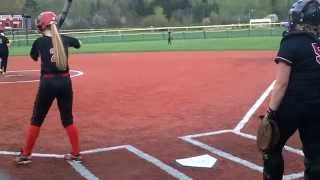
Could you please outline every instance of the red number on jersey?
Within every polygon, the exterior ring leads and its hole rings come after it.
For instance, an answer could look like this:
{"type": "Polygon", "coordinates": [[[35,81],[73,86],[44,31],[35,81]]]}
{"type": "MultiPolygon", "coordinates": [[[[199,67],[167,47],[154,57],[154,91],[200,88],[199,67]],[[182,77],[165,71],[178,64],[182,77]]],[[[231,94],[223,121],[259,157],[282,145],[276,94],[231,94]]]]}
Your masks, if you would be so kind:
{"type": "Polygon", "coordinates": [[[51,59],[50,59],[52,63],[53,63],[57,62],[55,60],[54,53],[54,49],[52,48],[51,47],[50,52],[51,59]]]}
{"type": "Polygon", "coordinates": [[[316,56],[316,60],[319,65],[320,63],[320,48],[319,43],[312,43],[312,45],[314,52],[316,56]]]}

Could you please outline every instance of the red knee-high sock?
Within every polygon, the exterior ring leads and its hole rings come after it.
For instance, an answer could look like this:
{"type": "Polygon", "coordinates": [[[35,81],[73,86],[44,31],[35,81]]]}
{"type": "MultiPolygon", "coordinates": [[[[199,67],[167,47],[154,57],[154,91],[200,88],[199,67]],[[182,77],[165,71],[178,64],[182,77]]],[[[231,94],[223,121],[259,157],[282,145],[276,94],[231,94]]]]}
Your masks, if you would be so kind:
{"type": "Polygon", "coordinates": [[[40,127],[34,126],[35,125],[30,125],[27,135],[26,143],[22,153],[24,155],[31,155],[33,147],[40,132],[40,127]]]}
{"type": "Polygon", "coordinates": [[[72,124],[72,125],[69,126],[65,128],[67,132],[69,139],[70,142],[72,147],[72,155],[79,155],[80,153],[79,137],[78,130],[76,126],[72,124]]]}

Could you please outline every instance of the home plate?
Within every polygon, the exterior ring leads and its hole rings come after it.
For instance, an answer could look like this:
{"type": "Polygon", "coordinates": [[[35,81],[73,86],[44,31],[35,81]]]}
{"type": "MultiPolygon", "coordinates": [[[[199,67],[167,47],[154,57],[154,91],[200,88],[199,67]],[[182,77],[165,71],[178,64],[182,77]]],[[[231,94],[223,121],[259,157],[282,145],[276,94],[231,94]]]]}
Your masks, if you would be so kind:
{"type": "Polygon", "coordinates": [[[204,155],[193,157],[181,159],[177,159],[176,162],[181,165],[183,166],[190,167],[209,168],[212,168],[215,164],[217,160],[217,159],[207,154],[205,155],[204,155]]]}

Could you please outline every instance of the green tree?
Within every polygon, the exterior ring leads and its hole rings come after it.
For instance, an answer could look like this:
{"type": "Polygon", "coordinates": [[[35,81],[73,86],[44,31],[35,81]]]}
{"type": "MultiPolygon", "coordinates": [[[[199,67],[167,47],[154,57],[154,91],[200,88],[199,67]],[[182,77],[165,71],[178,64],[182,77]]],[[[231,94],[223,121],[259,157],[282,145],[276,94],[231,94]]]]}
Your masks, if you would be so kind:
{"type": "Polygon", "coordinates": [[[150,2],[149,1],[141,0],[134,0],[134,7],[136,11],[139,16],[147,16],[152,14],[153,13],[153,9],[150,2]]]}
{"type": "Polygon", "coordinates": [[[27,15],[29,15],[33,17],[36,17],[37,16],[39,12],[39,8],[37,2],[34,0],[25,0],[25,3],[22,9],[23,13],[27,15]]]}
{"type": "Polygon", "coordinates": [[[213,11],[215,14],[219,14],[219,4],[214,0],[194,0],[191,2],[192,8],[192,13],[194,20],[198,22],[202,22],[204,18],[208,18],[212,13],[213,11]]]}
{"type": "Polygon", "coordinates": [[[16,14],[18,12],[20,13],[25,3],[25,0],[1,0],[0,11],[0,13],[9,13],[16,14]]]}
{"type": "Polygon", "coordinates": [[[271,12],[273,13],[277,13],[277,4],[278,0],[270,0],[271,2],[270,1],[271,5],[271,12]]]}
{"type": "Polygon", "coordinates": [[[164,11],[162,7],[158,6],[154,8],[154,14],[152,15],[150,15],[144,18],[144,25],[147,26],[168,26],[168,21],[165,15],[164,16],[164,11]]]}
{"type": "MultiPolygon", "coordinates": [[[[288,15],[288,9],[295,0],[243,0],[239,1],[235,0],[74,0],[71,10],[64,27],[77,28],[100,27],[138,27],[146,25],[160,25],[161,24],[174,26],[177,25],[193,25],[202,24],[204,21],[209,24],[248,23],[250,18],[262,18],[276,11],[281,20],[286,20],[288,15]],[[159,8],[163,10],[160,12],[159,8]],[[156,24],[154,22],[160,22],[156,24]]],[[[65,0],[29,0],[26,4],[26,10],[37,15],[40,11],[47,10],[51,10],[56,12],[60,12],[65,0]],[[36,6],[30,5],[36,1],[36,6]]],[[[28,0],[1,0],[1,9],[9,10],[18,9],[19,2],[28,0]]]]}

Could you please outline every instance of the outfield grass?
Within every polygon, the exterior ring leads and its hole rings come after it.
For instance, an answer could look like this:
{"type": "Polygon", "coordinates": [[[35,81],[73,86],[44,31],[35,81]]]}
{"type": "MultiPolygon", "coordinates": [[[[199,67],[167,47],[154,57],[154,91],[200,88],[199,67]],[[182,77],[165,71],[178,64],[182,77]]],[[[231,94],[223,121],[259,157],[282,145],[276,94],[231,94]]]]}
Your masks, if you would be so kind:
{"type": "MultiPolygon", "coordinates": [[[[228,38],[206,39],[195,39],[177,40],[173,40],[173,44],[170,46],[168,45],[166,40],[148,41],[117,42],[88,44],[84,43],[81,49],[77,50],[72,50],[73,53],[96,53],[119,52],[135,52],[158,51],[212,51],[235,50],[275,50],[279,47],[279,43],[281,38],[278,36],[270,36],[266,37],[248,37],[228,38]]],[[[31,45],[30,46],[16,47],[12,47],[10,50],[10,55],[28,55],[31,45]]]]}

